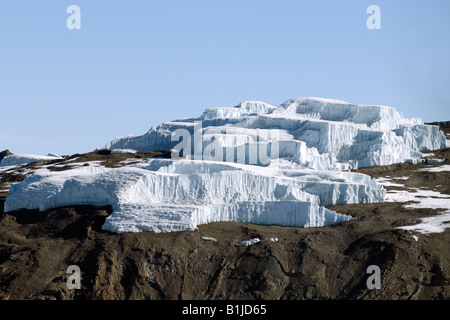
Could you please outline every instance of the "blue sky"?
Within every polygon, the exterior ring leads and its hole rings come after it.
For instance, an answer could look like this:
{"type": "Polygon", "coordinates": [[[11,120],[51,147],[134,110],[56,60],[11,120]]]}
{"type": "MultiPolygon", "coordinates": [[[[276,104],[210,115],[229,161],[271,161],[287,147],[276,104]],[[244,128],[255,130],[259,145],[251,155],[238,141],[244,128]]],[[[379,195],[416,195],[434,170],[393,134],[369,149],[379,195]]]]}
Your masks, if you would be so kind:
{"type": "Polygon", "coordinates": [[[0,0],[0,149],[9,149],[15,153],[44,154],[48,152],[67,154],[91,151],[116,137],[131,134],[143,134],[153,125],[179,118],[196,117],[208,106],[233,106],[244,100],[259,100],[278,106],[287,99],[299,97],[319,97],[340,99],[355,103],[394,106],[406,117],[420,117],[425,121],[450,120],[450,0],[418,1],[345,0],[341,1],[236,0],[218,1],[211,0],[157,1],[131,0],[127,1],[0,0]],[[381,8],[381,30],[370,30],[366,27],[367,7],[373,3],[381,8]],[[74,4],[81,8],[81,30],[70,30],[66,27],[67,7],[74,4]]]}

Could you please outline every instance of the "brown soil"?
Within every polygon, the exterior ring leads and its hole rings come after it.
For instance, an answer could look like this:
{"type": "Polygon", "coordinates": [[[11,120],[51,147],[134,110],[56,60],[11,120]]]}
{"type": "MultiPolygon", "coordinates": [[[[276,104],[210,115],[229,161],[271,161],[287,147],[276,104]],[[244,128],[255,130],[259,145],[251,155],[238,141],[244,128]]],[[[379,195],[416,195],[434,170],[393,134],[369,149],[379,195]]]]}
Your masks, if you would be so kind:
{"type": "MultiPolygon", "coordinates": [[[[444,232],[425,235],[402,230],[396,227],[417,223],[419,218],[437,214],[435,209],[404,209],[401,202],[334,206],[328,208],[351,215],[356,219],[327,227],[308,229],[226,222],[199,226],[199,230],[160,234],[147,232],[117,235],[101,230],[104,219],[112,212],[110,207],[73,206],[40,212],[32,210],[1,214],[0,227],[0,299],[268,299],[450,299],[450,228],[444,232]],[[81,270],[81,289],[69,290],[66,285],[68,265],[78,265],[81,270]],[[369,276],[366,272],[369,265],[378,265],[381,270],[381,289],[368,290],[366,283],[369,276]],[[238,242],[257,237],[265,240],[248,247],[237,247],[238,242]],[[215,237],[217,242],[202,241],[201,236],[215,237]],[[278,242],[266,240],[277,236],[278,242]],[[417,242],[412,235],[418,235],[417,242]]],[[[421,168],[450,164],[448,160],[431,166],[403,164],[358,170],[374,177],[397,177],[410,176],[405,187],[426,187],[450,195],[449,172],[431,173],[416,170],[421,168]]],[[[77,161],[97,160],[102,159],[112,167],[131,155],[111,155],[95,153],[80,156],[77,161]]],[[[450,158],[450,149],[434,151],[436,157],[450,158]]]]}
{"type": "Polygon", "coordinates": [[[0,299],[450,299],[450,260],[448,247],[450,232],[419,236],[419,241],[414,240],[411,233],[394,227],[409,224],[417,218],[433,214],[432,210],[404,210],[400,204],[370,204],[333,207],[341,212],[351,214],[358,219],[328,227],[303,229],[274,226],[262,226],[239,223],[215,223],[200,226],[198,232],[182,232],[162,234],[142,233],[116,235],[101,231],[101,225],[111,209],[80,206],[55,209],[44,212],[30,211],[4,215],[1,221],[0,248],[0,299]],[[82,273],[82,289],[69,291],[66,286],[66,268],[73,264],[78,265],[82,273]],[[368,290],[366,269],[370,265],[378,265],[382,272],[382,286],[380,290],[368,290]],[[255,237],[262,239],[277,237],[279,242],[264,241],[249,247],[235,247],[239,242],[255,237]],[[203,241],[200,236],[214,236],[218,242],[203,241]]]}

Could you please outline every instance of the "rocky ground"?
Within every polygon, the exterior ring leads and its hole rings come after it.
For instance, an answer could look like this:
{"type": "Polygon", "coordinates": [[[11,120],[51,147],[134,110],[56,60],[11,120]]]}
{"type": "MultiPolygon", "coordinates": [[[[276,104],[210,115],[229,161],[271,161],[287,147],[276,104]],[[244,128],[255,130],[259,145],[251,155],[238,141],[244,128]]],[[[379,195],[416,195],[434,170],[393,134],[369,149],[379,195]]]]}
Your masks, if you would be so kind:
{"type": "MultiPolygon", "coordinates": [[[[403,203],[385,203],[333,206],[329,208],[338,212],[352,215],[355,219],[328,227],[316,228],[296,228],[227,222],[199,226],[199,230],[163,234],[139,233],[118,235],[103,231],[101,227],[105,219],[111,212],[111,207],[76,206],[53,209],[42,212],[31,210],[5,214],[0,210],[0,299],[325,299],[450,299],[450,228],[441,233],[421,234],[396,228],[417,223],[418,219],[438,214],[438,209],[406,209],[403,203]],[[81,272],[81,289],[68,290],[66,269],[70,265],[79,265],[81,272]],[[369,265],[378,265],[381,271],[381,289],[368,289],[366,283],[369,276],[366,271],[369,265]],[[242,241],[258,237],[263,241],[247,247],[235,246],[242,241]],[[202,236],[215,237],[216,242],[202,240],[202,236]],[[278,238],[277,242],[269,241],[274,237],[278,238]]],[[[450,172],[430,172],[417,169],[450,164],[450,149],[434,151],[434,158],[446,158],[446,162],[429,165],[422,163],[416,165],[402,164],[359,170],[376,178],[389,176],[394,182],[396,177],[410,176],[403,188],[425,188],[450,195],[450,172]]],[[[70,169],[69,163],[97,160],[108,166],[119,166],[121,161],[135,157],[169,156],[165,153],[110,154],[106,151],[97,151],[83,155],[75,155],[64,159],[26,165],[13,172],[3,173],[0,178],[0,189],[24,178],[27,173],[37,166],[45,165],[52,170],[70,169]]]]}

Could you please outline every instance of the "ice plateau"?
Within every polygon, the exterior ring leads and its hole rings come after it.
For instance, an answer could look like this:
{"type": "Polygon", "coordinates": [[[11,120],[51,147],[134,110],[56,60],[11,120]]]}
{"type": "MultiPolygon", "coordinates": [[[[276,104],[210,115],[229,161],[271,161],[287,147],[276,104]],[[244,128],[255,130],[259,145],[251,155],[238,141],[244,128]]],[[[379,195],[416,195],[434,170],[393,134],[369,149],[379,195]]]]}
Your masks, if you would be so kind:
{"type": "MultiPolygon", "coordinates": [[[[172,134],[178,131],[185,130],[193,137],[197,130],[205,138],[201,142],[204,151],[208,142],[214,137],[215,144],[222,149],[235,148],[240,145],[249,145],[263,141],[269,142],[275,139],[278,143],[279,153],[276,158],[283,158],[306,167],[325,170],[338,167],[343,164],[352,168],[358,168],[392,164],[423,157],[422,152],[446,147],[446,139],[438,126],[426,125],[419,119],[414,118],[410,119],[404,117],[392,107],[356,105],[337,100],[314,98],[300,98],[286,101],[277,108],[263,102],[247,101],[231,108],[225,107],[207,109],[199,118],[177,120],[152,127],[145,135],[117,138],[106,144],[107,149],[159,150],[170,151],[179,144],[172,134]]],[[[196,155],[194,143],[192,143],[188,155],[196,155]]],[[[247,164],[249,159],[245,158],[247,164]]]]}
{"type": "Polygon", "coordinates": [[[233,107],[208,108],[199,118],[176,120],[151,128],[145,135],[118,138],[106,144],[105,148],[113,150],[154,151],[172,151],[172,159],[144,159],[119,168],[81,167],[59,172],[39,172],[28,177],[20,183],[11,186],[5,204],[5,212],[26,208],[43,210],[61,206],[81,204],[113,206],[113,213],[106,219],[103,229],[118,233],[146,231],[165,232],[196,229],[197,225],[218,221],[233,221],[301,227],[319,227],[351,219],[351,217],[329,210],[324,206],[336,204],[382,202],[386,193],[384,188],[368,176],[347,170],[353,168],[383,165],[420,159],[425,151],[445,148],[446,138],[437,126],[426,125],[419,119],[406,119],[393,108],[385,106],[362,106],[335,100],[312,98],[291,99],[276,107],[262,102],[248,101],[233,107]]]}

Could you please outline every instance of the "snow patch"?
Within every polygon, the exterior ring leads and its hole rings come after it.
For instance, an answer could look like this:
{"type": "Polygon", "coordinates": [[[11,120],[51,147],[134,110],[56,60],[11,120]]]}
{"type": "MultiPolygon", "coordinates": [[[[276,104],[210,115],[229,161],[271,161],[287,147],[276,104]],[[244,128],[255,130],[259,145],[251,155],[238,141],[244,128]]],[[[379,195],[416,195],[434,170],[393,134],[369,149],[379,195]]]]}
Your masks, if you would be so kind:
{"type": "Polygon", "coordinates": [[[252,238],[254,239],[242,241],[241,243],[236,246],[245,247],[250,246],[254,244],[259,243],[261,240],[258,238],[252,238]]]}
{"type": "Polygon", "coordinates": [[[396,187],[404,187],[404,185],[403,184],[395,183],[391,182],[391,179],[387,178],[377,178],[376,180],[378,184],[379,184],[383,186],[396,187]]]}
{"type": "Polygon", "coordinates": [[[112,149],[111,152],[113,154],[136,154],[137,152],[136,150],[130,149],[112,149]]]}
{"type": "Polygon", "coordinates": [[[61,156],[55,153],[52,153],[50,152],[46,154],[46,156],[58,158],[63,158],[61,156]]]}
{"type": "Polygon", "coordinates": [[[444,232],[446,228],[450,228],[450,211],[446,211],[446,212],[436,215],[429,217],[421,218],[419,223],[415,225],[399,227],[399,229],[402,229],[411,231],[415,231],[423,234],[438,233],[444,232]]]}
{"type": "Polygon", "coordinates": [[[398,227],[398,229],[402,229],[419,232],[425,234],[443,232],[445,229],[450,227],[450,195],[442,194],[435,191],[412,188],[408,190],[392,190],[387,192],[386,199],[387,202],[411,202],[402,207],[411,209],[426,208],[441,210],[446,210],[441,213],[428,217],[421,218],[419,223],[415,225],[398,227]]]}
{"type": "Polygon", "coordinates": [[[37,155],[23,154],[18,154],[6,156],[0,161],[0,166],[14,166],[32,163],[34,162],[41,161],[49,160],[64,159],[56,154],[52,154],[50,153],[46,156],[37,155]]]}
{"type": "Polygon", "coordinates": [[[420,171],[435,172],[439,172],[450,171],[450,165],[441,165],[443,166],[439,166],[430,168],[424,168],[417,170],[420,171]]]}
{"type": "Polygon", "coordinates": [[[201,239],[206,241],[215,242],[217,241],[217,239],[212,237],[204,236],[202,236],[201,239]]]}
{"type": "MultiPolygon", "coordinates": [[[[419,232],[425,234],[443,232],[445,229],[450,227],[450,195],[440,193],[435,191],[416,188],[407,188],[407,190],[389,190],[386,195],[385,202],[409,202],[402,206],[407,209],[412,209],[427,208],[445,211],[433,216],[421,218],[419,223],[415,225],[398,227],[398,229],[402,229],[419,232]]],[[[389,178],[380,178],[376,180],[385,186],[405,187],[404,185],[396,183],[391,183],[389,178]]],[[[437,167],[433,168],[428,168],[420,169],[420,171],[427,171],[442,167],[437,167]]],[[[399,178],[390,178],[399,180],[399,178]]]]}
{"type": "Polygon", "coordinates": [[[414,202],[403,207],[407,208],[420,208],[443,209],[450,209],[450,195],[446,195],[435,191],[414,188],[406,190],[391,190],[387,192],[386,197],[386,202],[414,202]]]}

